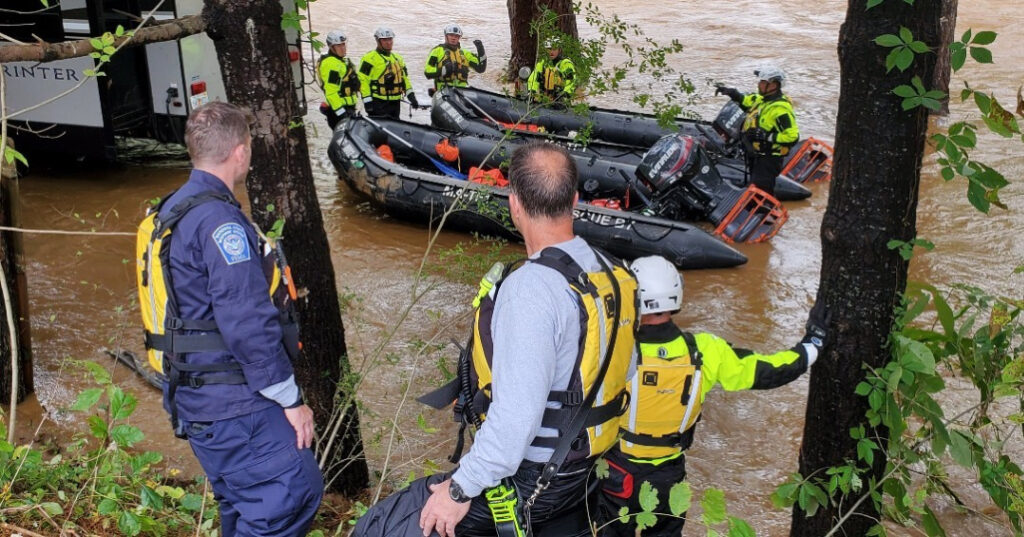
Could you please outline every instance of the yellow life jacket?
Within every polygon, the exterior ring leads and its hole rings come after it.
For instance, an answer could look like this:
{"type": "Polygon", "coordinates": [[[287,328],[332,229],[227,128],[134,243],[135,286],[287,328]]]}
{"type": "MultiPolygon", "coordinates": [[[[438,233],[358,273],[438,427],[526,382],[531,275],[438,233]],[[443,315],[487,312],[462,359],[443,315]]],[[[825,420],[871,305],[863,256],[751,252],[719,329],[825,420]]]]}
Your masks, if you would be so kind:
{"type": "Polygon", "coordinates": [[[453,70],[443,77],[439,75],[435,82],[436,90],[446,85],[452,85],[458,87],[464,87],[468,86],[468,77],[470,65],[466,53],[460,48],[451,48],[443,44],[436,47],[443,49],[436,68],[440,71],[445,62],[450,62],[453,70]]]}
{"type": "MultiPolygon", "coordinates": [[[[547,248],[536,258],[527,260],[556,270],[566,278],[570,288],[578,297],[581,309],[580,324],[580,340],[582,344],[575,360],[575,370],[566,390],[554,390],[549,393],[548,401],[562,404],[560,409],[546,409],[541,426],[558,430],[559,437],[536,437],[530,445],[555,449],[573,417],[589,393],[597,391],[582,433],[575,440],[567,460],[576,460],[599,455],[612,446],[618,437],[618,417],[624,409],[626,377],[634,349],[638,315],[637,282],[626,266],[618,260],[612,260],[607,271],[585,272],[567,253],[555,248],[547,248]],[[609,360],[603,379],[598,383],[604,360],[609,360]],[[616,284],[618,288],[618,301],[615,290],[616,284]]],[[[491,397],[493,342],[490,327],[496,295],[500,288],[500,280],[491,292],[483,298],[476,312],[473,335],[464,361],[469,368],[468,386],[463,386],[456,412],[477,426],[485,420],[491,397]]],[[[600,257],[604,254],[594,251],[600,257]]]]}
{"type": "MultiPolygon", "coordinates": [[[[183,216],[191,209],[204,203],[215,201],[236,204],[228,195],[206,193],[181,200],[162,220],[158,215],[170,195],[148,210],[137,231],[137,279],[140,308],[143,321],[148,362],[157,373],[167,374],[164,361],[174,355],[178,359],[169,364],[175,369],[205,371],[201,366],[185,367],[182,358],[186,353],[228,350],[214,320],[180,319],[176,300],[168,285],[170,281],[168,267],[172,232],[183,216]]],[[[280,242],[259,233],[263,267],[268,279],[271,299],[280,312],[284,347],[293,361],[301,347],[298,336],[298,321],[294,306],[297,294],[280,242]]],[[[243,383],[245,377],[235,378],[222,373],[218,378],[230,380],[226,384],[243,383]]],[[[223,367],[208,371],[223,372],[223,367]]]]}
{"type": "Polygon", "coordinates": [[[666,343],[639,343],[640,350],[635,374],[627,387],[630,399],[628,411],[619,419],[622,436],[619,446],[621,452],[629,457],[648,459],[668,457],[687,449],[692,443],[694,427],[700,416],[702,403],[700,396],[702,377],[702,357],[692,334],[683,331],[680,336],[666,343]]]}

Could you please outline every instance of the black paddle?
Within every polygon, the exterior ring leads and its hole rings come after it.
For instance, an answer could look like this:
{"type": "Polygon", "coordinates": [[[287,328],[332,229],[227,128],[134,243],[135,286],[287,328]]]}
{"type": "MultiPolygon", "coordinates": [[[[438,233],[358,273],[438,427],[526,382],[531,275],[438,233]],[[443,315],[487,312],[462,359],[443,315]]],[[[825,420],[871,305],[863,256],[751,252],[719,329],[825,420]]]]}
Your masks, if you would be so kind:
{"type": "Polygon", "coordinates": [[[367,116],[362,116],[365,120],[378,129],[382,131],[394,139],[426,158],[442,172],[451,177],[462,180],[466,180],[467,176],[459,171],[435,159],[403,138],[392,132],[367,116]]]}

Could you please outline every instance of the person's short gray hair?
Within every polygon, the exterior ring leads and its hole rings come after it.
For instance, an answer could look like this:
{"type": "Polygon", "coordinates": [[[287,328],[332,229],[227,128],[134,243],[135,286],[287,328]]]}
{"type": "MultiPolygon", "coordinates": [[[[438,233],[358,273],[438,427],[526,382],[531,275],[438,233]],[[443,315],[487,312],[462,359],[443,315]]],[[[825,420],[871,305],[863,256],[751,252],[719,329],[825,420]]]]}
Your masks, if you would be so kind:
{"type": "Polygon", "coordinates": [[[536,217],[541,216],[552,218],[571,216],[578,185],[578,174],[575,162],[566,149],[557,145],[541,142],[534,142],[515,149],[512,154],[509,169],[509,177],[510,189],[517,197],[528,215],[536,217]]]}
{"type": "Polygon", "coordinates": [[[214,101],[196,108],[188,117],[185,130],[185,141],[192,163],[218,164],[222,163],[229,157],[232,150],[239,145],[245,143],[250,137],[251,114],[232,104],[219,101],[214,101]]]}

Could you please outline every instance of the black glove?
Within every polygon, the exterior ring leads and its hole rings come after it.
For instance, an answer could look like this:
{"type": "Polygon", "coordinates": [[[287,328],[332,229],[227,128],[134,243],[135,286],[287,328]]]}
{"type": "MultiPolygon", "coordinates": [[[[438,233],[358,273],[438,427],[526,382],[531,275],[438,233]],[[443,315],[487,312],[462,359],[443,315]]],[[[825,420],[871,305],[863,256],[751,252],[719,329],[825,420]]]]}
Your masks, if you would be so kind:
{"type": "Polygon", "coordinates": [[[319,106],[319,110],[322,115],[329,117],[332,113],[330,105],[326,102],[321,102],[319,106]]]}
{"type": "Polygon", "coordinates": [[[481,58],[485,56],[485,53],[482,41],[478,39],[472,41],[476,48],[477,54],[477,56],[481,58]]]}
{"type": "Polygon", "coordinates": [[[815,306],[811,310],[805,328],[805,335],[801,343],[808,343],[815,346],[820,350],[826,345],[828,333],[827,329],[831,319],[831,314],[827,307],[821,302],[816,302],[815,306]]]}
{"type": "Polygon", "coordinates": [[[419,104],[415,94],[414,92],[410,92],[407,94],[407,98],[409,102],[412,106],[414,108],[419,108],[419,104]]]}
{"type": "Polygon", "coordinates": [[[723,85],[716,85],[715,95],[725,95],[729,97],[734,101],[738,101],[742,100],[742,94],[737,90],[735,88],[727,87],[723,85]]]}
{"type": "Polygon", "coordinates": [[[440,76],[442,78],[446,78],[453,72],[454,68],[451,62],[447,60],[441,63],[440,76]]]}
{"type": "Polygon", "coordinates": [[[765,130],[761,128],[755,128],[747,134],[748,139],[753,143],[760,143],[762,144],[770,142],[771,135],[765,130]]]}

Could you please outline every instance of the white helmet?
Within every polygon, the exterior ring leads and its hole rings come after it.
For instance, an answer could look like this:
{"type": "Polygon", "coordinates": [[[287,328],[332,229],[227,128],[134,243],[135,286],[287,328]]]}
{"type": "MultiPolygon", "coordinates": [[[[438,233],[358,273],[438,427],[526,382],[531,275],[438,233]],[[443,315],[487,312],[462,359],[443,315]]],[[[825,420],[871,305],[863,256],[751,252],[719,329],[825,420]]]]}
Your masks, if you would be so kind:
{"type": "Polygon", "coordinates": [[[662,256],[649,256],[636,259],[629,268],[637,278],[640,298],[640,314],[654,314],[664,312],[673,312],[681,309],[683,294],[683,281],[682,277],[674,265],[662,256]]]}
{"type": "Polygon", "coordinates": [[[757,76],[759,81],[776,81],[781,85],[785,80],[785,73],[781,68],[773,64],[767,64],[762,66],[754,71],[755,76],[757,76]]]}
{"type": "Polygon", "coordinates": [[[459,25],[455,23],[450,23],[444,27],[444,32],[445,36],[452,34],[457,35],[461,37],[463,35],[463,31],[459,25]]]}
{"type": "Polygon", "coordinates": [[[347,40],[346,35],[340,30],[333,30],[327,34],[326,40],[326,44],[329,46],[345,43],[347,40]]]}
{"type": "Polygon", "coordinates": [[[393,30],[389,27],[378,27],[374,33],[374,37],[378,40],[383,39],[394,38],[395,34],[393,30]]]}

